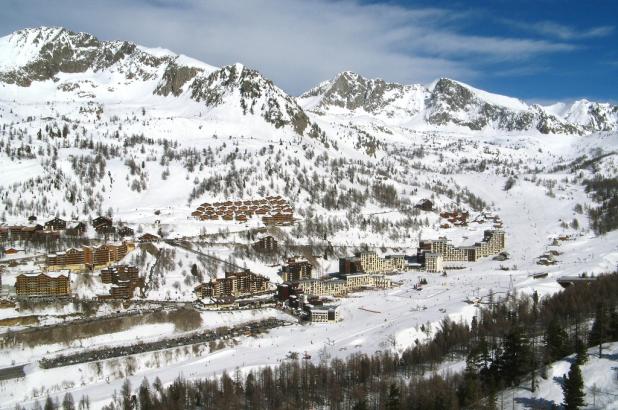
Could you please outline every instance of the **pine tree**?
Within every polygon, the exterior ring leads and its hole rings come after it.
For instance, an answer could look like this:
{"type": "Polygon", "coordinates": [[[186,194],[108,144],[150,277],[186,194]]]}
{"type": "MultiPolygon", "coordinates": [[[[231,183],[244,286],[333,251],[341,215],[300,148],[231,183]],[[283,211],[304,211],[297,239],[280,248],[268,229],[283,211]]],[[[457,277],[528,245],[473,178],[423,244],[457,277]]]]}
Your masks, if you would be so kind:
{"type": "Polygon", "coordinates": [[[475,367],[468,364],[464,373],[462,382],[459,386],[457,392],[459,403],[463,406],[469,406],[479,401],[482,396],[482,387],[481,385],[478,371],[475,367]]]}
{"type": "Polygon", "coordinates": [[[52,399],[48,396],[46,399],[44,406],[44,410],[54,410],[55,408],[55,406],[52,399]]]}
{"type": "Polygon", "coordinates": [[[352,409],[353,410],[369,410],[366,399],[359,399],[354,405],[352,409]]]}
{"type": "Polygon", "coordinates": [[[139,406],[141,410],[149,410],[153,408],[150,389],[150,385],[147,379],[146,380],[145,376],[138,390],[139,406]]]}
{"type": "Polygon", "coordinates": [[[611,309],[610,312],[609,335],[611,339],[611,341],[618,341],[618,311],[615,310],[617,309],[611,309]]]}
{"type": "Polygon", "coordinates": [[[587,362],[588,358],[587,349],[585,344],[582,340],[578,338],[575,343],[576,359],[576,361],[578,365],[582,365],[587,362]]]}
{"type": "Polygon", "coordinates": [[[498,372],[505,382],[511,385],[519,382],[521,377],[531,370],[532,360],[532,354],[528,340],[524,336],[522,330],[518,327],[514,327],[505,337],[503,343],[503,351],[500,355],[496,363],[498,372]]]}
{"type": "Polygon", "coordinates": [[[75,405],[73,397],[68,391],[63,398],[62,407],[63,410],[75,410],[75,405]]]}
{"type": "Polygon", "coordinates": [[[393,382],[390,386],[389,390],[388,397],[386,404],[386,409],[389,410],[396,410],[400,408],[400,391],[398,386],[394,383],[393,382]]]}
{"type": "Polygon", "coordinates": [[[567,341],[568,335],[560,325],[557,319],[553,318],[546,329],[545,338],[546,362],[548,363],[560,359],[568,354],[567,341]]]}
{"type": "Polygon", "coordinates": [[[595,319],[589,335],[589,346],[599,345],[599,357],[603,356],[602,355],[602,345],[608,335],[609,331],[609,320],[605,306],[601,303],[599,303],[596,310],[595,319]]]}
{"type": "Polygon", "coordinates": [[[125,379],[125,380],[121,388],[122,404],[122,406],[123,410],[131,410],[132,408],[131,391],[131,384],[129,380],[130,379],[125,379]]]}
{"type": "Polygon", "coordinates": [[[584,386],[582,374],[578,364],[574,361],[571,365],[568,375],[564,375],[563,392],[564,398],[563,405],[566,410],[575,410],[579,409],[585,405],[585,394],[583,390],[584,386]]]}

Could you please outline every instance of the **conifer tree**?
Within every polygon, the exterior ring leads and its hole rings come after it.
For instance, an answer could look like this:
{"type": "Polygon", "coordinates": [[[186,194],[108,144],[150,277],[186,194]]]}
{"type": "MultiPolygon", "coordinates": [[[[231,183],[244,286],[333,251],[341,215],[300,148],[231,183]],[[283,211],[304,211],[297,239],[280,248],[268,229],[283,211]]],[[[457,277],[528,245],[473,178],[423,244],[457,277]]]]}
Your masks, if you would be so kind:
{"type": "Polygon", "coordinates": [[[602,355],[602,345],[608,335],[609,327],[609,319],[605,307],[602,303],[598,303],[596,310],[595,319],[589,335],[589,346],[599,345],[599,357],[603,356],[602,355]]]}
{"type": "Polygon", "coordinates": [[[555,318],[550,321],[546,330],[545,338],[546,362],[552,362],[561,358],[568,354],[567,340],[568,336],[557,320],[555,318]]]}
{"type": "Polygon", "coordinates": [[[55,408],[55,406],[52,399],[48,396],[46,399],[44,407],[44,410],[54,410],[55,408]]]}
{"type": "Polygon", "coordinates": [[[566,410],[575,410],[579,409],[585,405],[585,398],[583,378],[578,364],[574,361],[571,365],[568,375],[564,375],[563,393],[564,397],[563,405],[566,410]]]}
{"type": "Polygon", "coordinates": [[[586,345],[585,344],[582,340],[578,338],[575,343],[576,359],[577,365],[581,365],[587,362],[588,358],[586,345]]]}
{"type": "Polygon", "coordinates": [[[609,336],[611,339],[611,341],[618,341],[618,312],[615,308],[610,310],[609,336]]]}
{"type": "Polygon", "coordinates": [[[73,397],[68,391],[64,396],[62,404],[62,409],[65,410],[75,410],[75,405],[73,397]]]}
{"type": "Polygon", "coordinates": [[[146,380],[145,376],[139,388],[138,392],[138,396],[141,410],[152,410],[153,406],[151,398],[150,385],[147,379],[146,380]]]}
{"type": "Polygon", "coordinates": [[[368,409],[367,401],[364,399],[359,399],[354,405],[352,409],[355,410],[368,410],[369,408],[368,409]]]}
{"type": "Polygon", "coordinates": [[[497,369],[504,381],[508,384],[518,383],[521,377],[531,370],[532,358],[532,354],[528,340],[524,336],[522,330],[516,326],[505,336],[503,344],[503,351],[497,361],[497,369]]]}
{"type": "Polygon", "coordinates": [[[386,404],[386,409],[389,410],[396,410],[400,408],[400,391],[398,386],[394,383],[390,385],[388,397],[386,404]]]}

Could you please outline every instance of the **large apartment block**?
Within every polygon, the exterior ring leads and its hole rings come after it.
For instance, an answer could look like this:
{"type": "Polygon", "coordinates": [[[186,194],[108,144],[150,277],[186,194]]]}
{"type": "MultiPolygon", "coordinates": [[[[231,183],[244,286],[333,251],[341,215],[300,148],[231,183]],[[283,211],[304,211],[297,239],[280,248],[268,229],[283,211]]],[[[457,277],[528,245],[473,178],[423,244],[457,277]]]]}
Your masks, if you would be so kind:
{"type": "Polygon", "coordinates": [[[343,296],[352,291],[367,287],[380,288],[389,288],[392,284],[390,279],[384,275],[363,273],[342,275],[342,279],[335,279],[325,280],[313,279],[298,281],[298,286],[306,295],[321,296],[343,296]]]}
{"type": "Polygon", "coordinates": [[[103,283],[108,284],[112,284],[109,295],[98,296],[101,299],[129,299],[133,297],[135,289],[145,287],[144,278],[139,276],[139,270],[136,266],[120,265],[101,270],[100,276],[103,283]]]}
{"type": "Polygon", "coordinates": [[[269,287],[269,279],[261,275],[255,274],[247,270],[239,272],[225,272],[225,277],[213,279],[209,282],[198,285],[195,289],[198,298],[214,298],[237,297],[249,295],[268,291],[269,287]]]}
{"type": "Polygon", "coordinates": [[[339,265],[339,273],[342,274],[366,273],[373,274],[382,274],[406,270],[407,264],[404,255],[389,255],[384,258],[380,257],[374,252],[367,251],[369,252],[362,252],[351,258],[340,258],[339,265]]]}
{"type": "Polygon", "coordinates": [[[505,234],[503,230],[485,230],[482,242],[474,244],[479,250],[479,257],[484,257],[497,254],[501,252],[505,249],[506,245],[505,240],[505,234]]]}
{"type": "Polygon", "coordinates": [[[21,274],[17,276],[15,284],[17,297],[64,297],[70,295],[70,273],[66,272],[59,272],[57,273],[37,273],[21,274]]]}
{"type": "Polygon", "coordinates": [[[505,235],[503,230],[485,230],[482,242],[478,242],[471,246],[463,246],[457,247],[453,245],[445,238],[440,238],[436,240],[422,240],[419,245],[418,251],[419,259],[425,258],[427,253],[438,253],[442,255],[443,261],[447,262],[452,261],[468,261],[473,262],[478,260],[479,258],[497,254],[505,249],[505,235]]]}
{"type": "Polygon", "coordinates": [[[100,246],[85,246],[80,249],[71,248],[66,251],[48,255],[47,258],[47,264],[48,270],[52,271],[61,269],[78,270],[85,268],[95,269],[108,266],[123,259],[127,254],[135,248],[134,244],[130,242],[123,242],[120,244],[104,244],[100,246]]]}
{"type": "Polygon", "coordinates": [[[344,296],[347,292],[346,280],[338,279],[324,280],[314,279],[306,279],[298,282],[298,286],[305,294],[319,296],[344,296]]]}
{"type": "Polygon", "coordinates": [[[281,272],[281,276],[284,282],[293,281],[297,281],[311,278],[312,274],[312,266],[307,260],[303,259],[289,258],[287,264],[283,266],[281,272]]]}
{"type": "Polygon", "coordinates": [[[425,261],[425,268],[427,272],[442,272],[444,271],[442,254],[430,252],[426,252],[424,255],[425,261]]]}
{"type": "Polygon", "coordinates": [[[358,289],[366,287],[385,288],[389,288],[392,284],[391,279],[384,275],[376,274],[372,274],[363,273],[359,274],[351,274],[343,276],[346,283],[346,287],[348,291],[352,291],[358,289]]]}

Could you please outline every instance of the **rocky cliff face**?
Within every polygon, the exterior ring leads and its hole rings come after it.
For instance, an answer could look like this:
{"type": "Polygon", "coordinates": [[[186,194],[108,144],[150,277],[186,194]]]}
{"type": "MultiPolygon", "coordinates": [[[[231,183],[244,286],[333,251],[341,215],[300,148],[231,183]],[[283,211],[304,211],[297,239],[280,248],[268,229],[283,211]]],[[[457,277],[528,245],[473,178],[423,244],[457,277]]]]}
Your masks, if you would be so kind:
{"type": "Polygon", "coordinates": [[[179,96],[183,91],[183,87],[197,76],[202,71],[194,67],[185,66],[179,65],[174,62],[170,62],[167,66],[163,74],[163,76],[160,82],[155,89],[153,93],[163,96],[170,96],[168,95],[179,96]]]}
{"type": "Polygon", "coordinates": [[[250,69],[240,64],[227,66],[208,75],[196,78],[190,86],[191,98],[208,106],[217,106],[222,105],[231,100],[238,101],[243,114],[260,115],[267,122],[278,128],[288,125],[292,127],[296,133],[302,135],[309,124],[309,119],[297,102],[255,70],[250,69]]]}
{"type": "Polygon", "coordinates": [[[482,130],[488,128],[509,131],[526,131],[535,129],[544,134],[552,133],[559,134],[578,134],[583,132],[580,128],[544,111],[539,106],[501,105],[486,100],[471,89],[459,83],[449,79],[440,79],[435,85],[426,104],[426,113],[425,118],[428,123],[438,125],[454,124],[463,126],[473,130],[482,130]]]}
{"type": "Polygon", "coordinates": [[[6,68],[0,72],[0,81],[25,87],[30,86],[33,82],[53,79],[60,73],[83,73],[89,70],[96,72],[113,68],[125,74],[127,79],[137,78],[143,80],[151,79],[156,74],[152,71],[172,60],[172,56],[160,57],[151,55],[139,49],[135,44],[127,42],[103,42],[86,33],[77,33],[61,28],[40,28],[22,30],[12,34],[5,41],[11,47],[23,49],[23,53],[28,55],[24,64],[6,68]]]}
{"type": "Polygon", "coordinates": [[[420,85],[403,85],[395,83],[388,83],[381,79],[367,79],[355,73],[349,72],[342,72],[331,81],[324,82],[317,87],[307,92],[300,97],[300,101],[314,99],[320,101],[314,108],[318,110],[328,110],[331,106],[353,111],[361,109],[368,113],[392,117],[396,115],[413,116],[422,108],[420,103],[425,96],[426,90],[420,85]]]}

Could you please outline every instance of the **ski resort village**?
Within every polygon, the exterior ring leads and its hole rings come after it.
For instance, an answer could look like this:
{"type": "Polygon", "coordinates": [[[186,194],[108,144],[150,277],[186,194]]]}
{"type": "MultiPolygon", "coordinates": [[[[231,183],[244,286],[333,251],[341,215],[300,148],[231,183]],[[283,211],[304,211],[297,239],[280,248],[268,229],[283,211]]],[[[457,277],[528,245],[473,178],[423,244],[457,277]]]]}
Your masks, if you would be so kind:
{"type": "Polygon", "coordinates": [[[585,100],[544,106],[485,91],[442,77],[427,85],[401,84],[345,71],[297,96],[291,96],[257,71],[241,64],[216,67],[166,49],[149,48],[127,41],[108,41],[63,28],[41,27],[18,30],[0,38],[0,409],[429,409],[558,408],[576,385],[590,408],[618,408],[618,230],[616,201],[618,190],[618,105],[585,100]]]}

